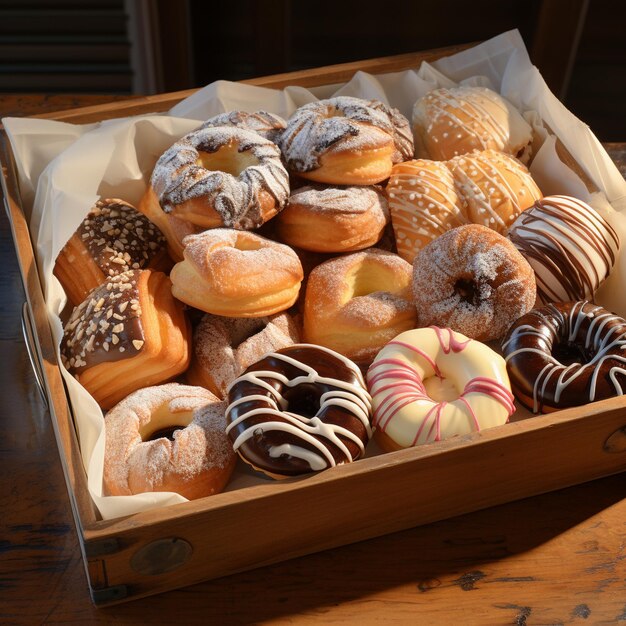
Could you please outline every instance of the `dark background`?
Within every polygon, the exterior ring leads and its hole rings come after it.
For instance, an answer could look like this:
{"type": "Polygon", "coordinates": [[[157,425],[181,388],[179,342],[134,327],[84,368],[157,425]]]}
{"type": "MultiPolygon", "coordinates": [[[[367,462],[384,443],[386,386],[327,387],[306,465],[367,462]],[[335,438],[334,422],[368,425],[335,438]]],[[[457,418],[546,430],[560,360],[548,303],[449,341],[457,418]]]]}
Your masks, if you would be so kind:
{"type": "Polygon", "coordinates": [[[43,0],[0,0],[0,91],[6,93],[155,93],[201,86],[219,78],[236,80],[250,77],[483,40],[513,28],[519,28],[533,60],[553,90],[577,116],[587,122],[602,141],[626,141],[626,2],[619,0],[443,0],[437,2],[346,0],[322,0],[302,2],[283,0],[68,0],[60,3],[43,0]]]}

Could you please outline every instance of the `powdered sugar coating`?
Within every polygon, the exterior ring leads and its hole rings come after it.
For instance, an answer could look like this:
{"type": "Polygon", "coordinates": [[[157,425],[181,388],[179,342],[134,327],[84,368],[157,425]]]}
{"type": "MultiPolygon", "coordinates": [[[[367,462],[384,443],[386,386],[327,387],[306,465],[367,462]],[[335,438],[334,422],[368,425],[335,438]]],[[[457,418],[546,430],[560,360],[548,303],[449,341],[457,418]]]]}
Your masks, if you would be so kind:
{"type": "Polygon", "coordinates": [[[182,482],[191,482],[209,468],[227,468],[233,461],[233,451],[225,432],[225,403],[220,401],[206,389],[173,383],[145,388],[132,393],[108,412],[105,419],[106,436],[104,481],[109,490],[115,485],[117,495],[130,495],[137,492],[133,489],[133,483],[141,483],[150,491],[163,491],[167,478],[166,473],[174,473],[182,482]],[[174,415],[190,411],[194,415],[189,425],[174,432],[172,441],[163,436],[153,440],[143,440],[139,431],[149,430],[153,415],[159,410],[165,410],[174,415]]]}
{"type": "Polygon", "coordinates": [[[534,273],[524,258],[507,239],[482,225],[470,224],[453,229],[436,239],[417,254],[413,266],[413,290],[420,326],[444,325],[471,338],[485,341],[501,337],[515,320],[530,310],[534,304],[536,296],[534,273]]]}
{"type": "Polygon", "coordinates": [[[341,96],[306,104],[299,108],[289,119],[281,140],[282,151],[289,168],[297,172],[306,172],[319,168],[319,157],[330,149],[337,150],[359,150],[378,142],[381,130],[391,138],[395,147],[393,162],[398,162],[411,158],[413,154],[413,139],[408,120],[397,110],[375,100],[366,100],[345,96],[341,96]]]}
{"type": "Polygon", "coordinates": [[[223,113],[215,116],[204,122],[201,128],[221,126],[230,126],[247,129],[255,132],[266,139],[274,143],[278,143],[282,134],[286,127],[286,122],[282,117],[266,111],[261,110],[256,112],[250,113],[243,111],[232,111],[223,113]]]}
{"type": "Polygon", "coordinates": [[[279,211],[283,208],[289,195],[289,177],[281,161],[280,151],[276,145],[255,132],[240,128],[222,126],[200,128],[190,133],[171,146],[158,160],[152,175],[151,184],[164,211],[169,214],[177,205],[192,199],[205,198],[220,216],[224,226],[242,229],[256,228],[263,223],[259,195],[263,191],[269,193],[275,200],[279,211]],[[236,145],[238,153],[247,153],[257,163],[248,166],[236,176],[226,172],[209,170],[199,164],[200,152],[213,153],[227,145],[236,145]]]}
{"type": "Polygon", "coordinates": [[[288,203],[304,206],[309,212],[340,213],[364,213],[375,208],[382,212],[384,216],[388,216],[388,208],[386,199],[379,188],[374,186],[335,186],[307,185],[293,191],[288,203]]]}
{"type": "Polygon", "coordinates": [[[246,369],[269,352],[289,346],[300,341],[299,331],[291,316],[285,312],[260,318],[230,318],[209,314],[205,315],[194,332],[194,347],[196,362],[192,367],[202,368],[212,379],[221,397],[226,398],[228,385],[246,369]]]}

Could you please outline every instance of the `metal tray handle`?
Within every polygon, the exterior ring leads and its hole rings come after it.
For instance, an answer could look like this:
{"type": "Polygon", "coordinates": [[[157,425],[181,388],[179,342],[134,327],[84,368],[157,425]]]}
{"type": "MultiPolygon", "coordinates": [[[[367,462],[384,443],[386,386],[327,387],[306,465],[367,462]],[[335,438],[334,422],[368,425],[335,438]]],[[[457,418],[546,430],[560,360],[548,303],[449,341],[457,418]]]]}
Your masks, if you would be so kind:
{"type": "Polygon", "coordinates": [[[24,302],[22,309],[21,321],[22,325],[22,331],[28,356],[35,378],[36,383],[44,403],[48,406],[48,399],[45,391],[43,371],[37,349],[33,323],[28,303],[24,302]]]}

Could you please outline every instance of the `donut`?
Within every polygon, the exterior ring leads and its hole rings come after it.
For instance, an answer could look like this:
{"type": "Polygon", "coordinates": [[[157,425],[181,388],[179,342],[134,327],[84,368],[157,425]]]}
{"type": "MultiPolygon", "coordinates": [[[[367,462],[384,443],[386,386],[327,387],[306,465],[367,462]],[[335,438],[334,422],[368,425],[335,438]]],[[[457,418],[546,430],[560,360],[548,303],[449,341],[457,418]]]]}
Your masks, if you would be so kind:
{"type": "Polygon", "coordinates": [[[436,324],[446,326],[473,339],[487,341],[502,337],[511,324],[534,307],[536,296],[534,272],[528,263],[508,239],[488,228],[475,224],[468,224],[451,230],[436,239],[421,250],[415,258],[413,266],[413,292],[420,327],[436,324]]]}
{"type": "Polygon", "coordinates": [[[287,246],[270,240],[251,232],[231,229],[212,229],[184,239],[184,260],[176,264],[170,273],[173,295],[183,302],[203,311],[229,317],[261,317],[282,311],[290,307],[297,299],[303,275],[302,266],[295,252],[287,246]]]}
{"type": "Polygon", "coordinates": [[[458,194],[463,197],[467,205],[467,213],[470,222],[484,225],[502,234],[506,233],[519,214],[531,206],[534,202],[542,197],[540,190],[527,169],[520,161],[504,153],[493,150],[485,150],[453,158],[448,163],[454,179],[458,194]]]}
{"type": "Polygon", "coordinates": [[[165,239],[159,228],[127,202],[119,199],[99,199],[91,209],[62,249],[56,259],[53,272],[61,284],[71,304],[75,307],[86,298],[90,291],[104,282],[108,277],[120,274],[131,269],[142,269],[147,268],[168,271],[171,265],[165,245],[165,239]]]}
{"type": "Polygon", "coordinates": [[[535,271],[538,297],[541,303],[574,301],[592,299],[596,291],[614,266],[620,246],[618,235],[599,213],[583,201],[565,195],[555,195],[542,198],[518,217],[507,235],[535,271]]]}
{"type": "Polygon", "coordinates": [[[226,415],[228,425],[226,429],[235,450],[246,463],[273,478],[278,479],[324,470],[334,466],[354,461],[361,457],[371,436],[371,400],[361,373],[356,365],[341,355],[323,347],[305,344],[297,344],[269,354],[247,369],[230,387],[226,415]]]}
{"type": "Polygon", "coordinates": [[[506,423],[516,409],[503,358],[486,345],[449,329],[433,326],[405,331],[385,346],[375,358],[367,373],[367,382],[372,398],[375,438],[383,450],[391,451],[467,434],[506,423]]]}
{"type": "Polygon", "coordinates": [[[445,160],[477,150],[491,149],[504,152],[519,158],[524,162],[528,162],[531,154],[532,129],[519,112],[510,102],[493,90],[484,87],[468,86],[461,86],[452,88],[442,88],[434,90],[417,100],[413,107],[412,124],[415,142],[415,157],[437,160],[445,160]]]}
{"type": "Polygon", "coordinates": [[[192,363],[186,373],[186,379],[190,384],[204,386],[221,399],[226,397],[228,385],[247,368],[267,353],[300,342],[299,328],[292,317],[285,312],[259,318],[231,318],[205,314],[194,332],[192,363]]]}
{"type": "Polygon", "coordinates": [[[140,204],[140,210],[159,225],[159,218],[154,216],[162,212],[185,220],[203,228],[226,227],[249,230],[258,227],[283,209],[289,196],[289,180],[287,172],[282,164],[280,150],[275,144],[252,131],[241,128],[222,126],[200,128],[190,133],[175,143],[158,159],[151,177],[150,185],[140,204]]]}
{"type": "Polygon", "coordinates": [[[206,389],[173,383],[138,389],[113,407],[105,416],[104,489],[107,495],[130,495],[147,492],[174,492],[190,500],[221,492],[227,483],[235,465],[236,457],[225,431],[224,404],[206,389]]]}
{"type": "Polygon", "coordinates": [[[626,389],[626,320],[593,303],[578,301],[563,303],[553,303],[534,309],[519,319],[511,328],[504,339],[502,346],[514,394],[522,404],[535,413],[544,413],[622,395],[626,389]]]}
{"type": "Polygon", "coordinates": [[[420,159],[394,165],[386,190],[398,254],[407,262],[412,263],[418,251],[437,237],[450,229],[470,222],[465,201],[458,193],[451,173],[446,162],[420,159]]]}
{"type": "Polygon", "coordinates": [[[396,109],[391,108],[380,101],[341,96],[309,103],[297,109],[287,122],[287,127],[281,138],[281,147],[289,171],[305,179],[323,183],[342,185],[370,185],[378,183],[388,178],[393,164],[413,157],[413,140],[408,120],[396,109]]]}
{"type": "Polygon", "coordinates": [[[383,192],[375,187],[359,187],[355,186],[339,187],[304,186],[294,191],[290,197],[287,206],[276,218],[277,233],[280,239],[286,243],[302,249],[318,252],[346,252],[364,249],[373,246],[380,239],[389,220],[387,201],[383,192]]]}
{"type": "Polygon", "coordinates": [[[150,270],[130,270],[112,277],[91,292],[88,297],[73,310],[65,326],[60,350],[63,365],[94,398],[102,408],[108,409],[138,388],[158,384],[173,378],[187,369],[190,358],[191,329],[182,304],[172,296],[170,279],[163,273],[150,270]]]}
{"type": "Polygon", "coordinates": [[[286,121],[278,115],[264,111],[259,111],[251,113],[243,111],[230,111],[215,116],[204,122],[201,128],[224,126],[230,126],[254,131],[262,137],[274,143],[278,143],[282,134],[286,127],[286,121]]]}
{"type": "Polygon", "coordinates": [[[306,341],[328,347],[361,364],[369,364],[375,355],[388,341],[401,332],[416,326],[416,311],[411,299],[411,265],[395,254],[374,248],[335,258],[320,264],[309,274],[304,303],[304,336],[306,341]]]}

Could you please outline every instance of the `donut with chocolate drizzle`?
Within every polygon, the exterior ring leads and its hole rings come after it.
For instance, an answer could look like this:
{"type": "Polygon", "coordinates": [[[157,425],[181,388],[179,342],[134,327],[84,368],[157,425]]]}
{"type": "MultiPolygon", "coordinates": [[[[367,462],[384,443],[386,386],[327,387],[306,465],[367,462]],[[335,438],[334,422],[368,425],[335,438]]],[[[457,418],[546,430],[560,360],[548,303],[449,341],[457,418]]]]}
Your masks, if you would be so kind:
{"type": "Polygon", "coordinates": [[[583,301],[565,303],[552,303],[540,308],[534,309],[519,319],[505,337],[502,347],[513,391],[520,402],[535,413],[545,413],[625,394],[626,386],[626,321],[597,305],[583,301]]]}
{"type": "Polygon", "coordinates": [[[228,398],[229,404],[226,410],[227,431],[235,449],[244,461],[273,478],[279,479],[322,470],[358,459],[364,452],[365,447],[371,436],[371,399],[360,371],[354,363],[332,350],[309,344],[297,344],[268,354],[249,368],[230,385],[228,398]]]}

